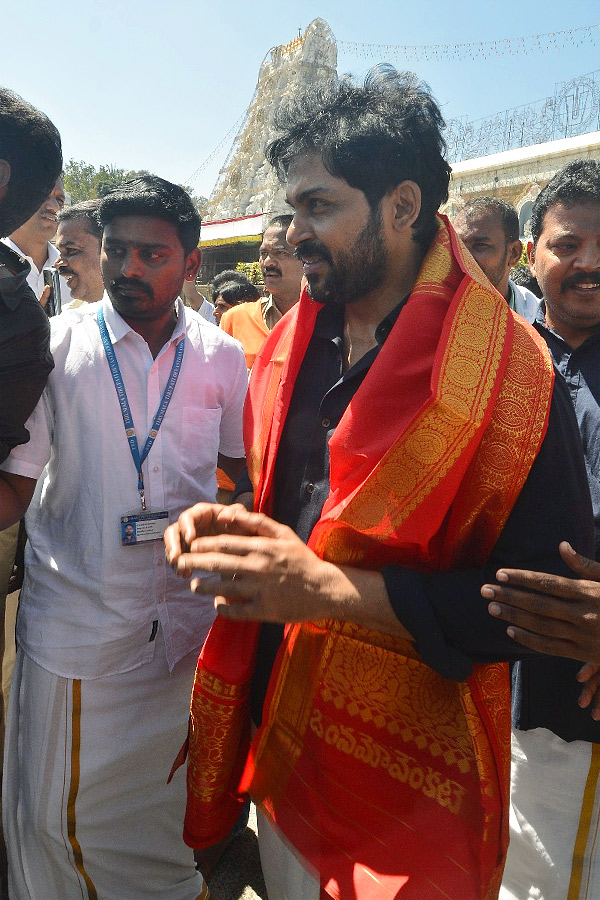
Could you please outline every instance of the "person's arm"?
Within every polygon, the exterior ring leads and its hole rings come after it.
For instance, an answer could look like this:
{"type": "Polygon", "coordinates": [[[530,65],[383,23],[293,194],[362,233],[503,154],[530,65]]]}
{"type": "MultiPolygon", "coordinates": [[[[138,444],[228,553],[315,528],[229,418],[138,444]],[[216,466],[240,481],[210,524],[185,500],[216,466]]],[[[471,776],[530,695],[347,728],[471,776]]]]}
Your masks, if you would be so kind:
{"type": "Polygon", "coordinates": [[[0,531],[19,521],[24,516],[33,495],[36,483],[35,479],[17,475],[0,470],[0,531]]]}
{"type": "Polygon", "coordinates": [[[282,548],[290,552],[289,535],[308,550],[294,534],[273,530],[284,527],[262,517],[270,542],[265,546],[265,535],[248,536],[258,521],[238,515],[218,513],[206,528],[206,511],[184,513],[178,525],[171,526],[166,535],[169,560],[183,576],[195,569],[211,572],[217,577],[193,584],[198,593],[217,593],[220,614],[238,618],[267,618],[271,621],[285,622],[318,617],[341,618],[413,638],[423,660],[445,677],[462,680],[468,677],[473,663],[518,659],[529,653],[508,636],[504,624],[490,616],[480,592],[481,585],[492,580],[494,571],[510,562],[518,566],[529,560],[528,568],[539,568],[561,574],[568,572],[556,549],[563,534],[587,548],[594,538],[591,507],[583,458],[577,454],[579,435],[568,391],[560,385],[554,393],[547,434],[542,447],[487,565],[462,571],[426,574],[398,566],[386,566],[382,573],[335,567],[316,558],[295,558],[296,571],[288,570],[282,548]],[[233,602],[251,599],[251,606],[233,608],[233,602]],[[288,597],[288,576],[295,582],[293,590],[288,597]],[[261,578],[267,585],[265,596],[261,595],[261,578]],[[277,550],[277,538],[285,538],[277,550]],[[306,591],[301,585],[306,576],[306,591]]]}

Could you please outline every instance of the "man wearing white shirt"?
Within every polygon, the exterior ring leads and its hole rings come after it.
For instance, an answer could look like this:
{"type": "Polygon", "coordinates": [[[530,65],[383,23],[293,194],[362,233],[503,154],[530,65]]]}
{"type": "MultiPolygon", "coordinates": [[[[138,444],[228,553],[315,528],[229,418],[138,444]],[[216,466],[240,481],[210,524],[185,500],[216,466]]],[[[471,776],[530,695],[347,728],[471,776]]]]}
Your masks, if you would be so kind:
{"type": "MultiPolygon", "coordinates": [[[[44,307],[49,294],[48,288],[45,292],[44,271],[53,269],[59,253],[51,242],[56,233],[58,225],[57,213],[63,208],[65,201],[65,194],[62,180],[59,176],[52,191],[35,214],[8,237],[4,239],[4,243],[29,262],[31,270],[27,278],[27,282],[44,307]]],[[[60,282],[62,305],[66,305],[73,299],[65,279],[61,277],[60,282]]]]}
{"type": "Polygon", "coordinates": [[[235,478],[243,462],[241,415],[247,379],[241,347],[177,300],[184,278],[198,271],[199,218],[183,190],[151,175],[123,185],[104,198],[98,215],[104,228],[101,262],[107,292],[101,302],[64,313],[51,322],[55,373],[29,423],[31,442],[11,454],[0,471],[0,527],[19,516],[33,494],[27,517],[29,540],[18,630],[19,649],[9,712],[5,811],[11,892],[18,900],[80,900],[82,894],[113,900],[192,900],[205,897],[205,886],[181,837],[185,800],[185,779],[179,772],[167,787],[170,766],[186,736],[190,691],[197,653],[215,614],[211,604],[190,602],[189,593],[166,564],[161,538],[161,528],[192,502],[216,497],[216,461],[235,478]]]}

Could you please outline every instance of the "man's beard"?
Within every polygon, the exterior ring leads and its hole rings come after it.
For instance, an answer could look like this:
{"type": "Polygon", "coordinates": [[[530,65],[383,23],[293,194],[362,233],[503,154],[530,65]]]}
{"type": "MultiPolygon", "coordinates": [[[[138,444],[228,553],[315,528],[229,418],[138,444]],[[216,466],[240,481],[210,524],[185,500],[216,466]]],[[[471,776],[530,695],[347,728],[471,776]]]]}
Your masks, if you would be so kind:
{"type": "Polygon", "coordinates": [[[387,268],[387,254],[382,236],[382,222],[381,211],[379,207],[372,212],[365,226],[356,239],[350,250],[340,253],[335,263],[327,248],[320,241],[307,239],[297,246],[295,254],[298,258],[319,256],[329,264],[330,268],[323,281],[319,284],[320,275],[307,276],[309,294],[315,301],[326,304],[346,305],[358,301],[365,295],[379,287],[384,280],[387,268]]]}

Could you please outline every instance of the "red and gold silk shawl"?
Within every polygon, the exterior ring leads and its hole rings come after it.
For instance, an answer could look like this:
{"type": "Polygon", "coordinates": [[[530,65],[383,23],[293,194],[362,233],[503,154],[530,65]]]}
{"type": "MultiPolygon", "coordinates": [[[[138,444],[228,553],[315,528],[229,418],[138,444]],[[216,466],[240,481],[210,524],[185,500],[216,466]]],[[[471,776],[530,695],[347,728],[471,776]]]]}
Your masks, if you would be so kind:
{"type": "MultiPolygon", "coordinates": [[[[404,900],[491,900],[497,896],[506,849],[510,727],[507,665],[477,665],[466,683],[449,682],[423,663],[411,643],[340,620],[289,625],[272,673],[260,728],[247,755],[248,723],[247,699],[259,626],[217,619],[201,652],[192,701],[185,840],[197,847],[223,838],[237,817],[240,792],[247,791],[333,899],[388,900],[401,895],[404,900]]],[[[553,383],[552,365],[545,344],[490,286],[442,216],[438,234],[426,256],[410,298],[330,440],[330,494],[308,543],[319,556],[335,563],[373,569],[394,563],[424,572],[446,571],[484,564],[502,530],[536,456],[546,430],[553,383]]],[[[321,307],[304,294],[296,310],[274,329],[254,367],[245,416],[245,437],[257,508],[270,513],[277,449],[295,381],[321,307]]]]}

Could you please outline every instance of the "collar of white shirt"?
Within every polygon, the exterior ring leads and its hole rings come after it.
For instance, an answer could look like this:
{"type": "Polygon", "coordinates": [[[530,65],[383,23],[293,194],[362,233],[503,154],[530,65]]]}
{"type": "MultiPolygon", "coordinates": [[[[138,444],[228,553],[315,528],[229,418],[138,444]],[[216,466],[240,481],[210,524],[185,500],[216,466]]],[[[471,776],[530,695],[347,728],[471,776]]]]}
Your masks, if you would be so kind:
{"type": "Polygon", "coordinates": [[[54,245],[48,242],[48,253],[46,261],[42,266],[42,270],[39,271],[32,258],[24,253],[9,237],[2,239],[4,243],[29,262],[33,272],[39,276],[40,272],[46,269],[53,268],[55,262],[59,255],[59,253],[54,245]]]}
{"type": "MultiPolygon", "coordinates": [[[[121,316],[115,309],[106,290],[102,300],[102,306],[105,320],[111,341],[114,345],[118,342],[127,334],[135,331],[121,316]]],[[[180,339],[186,332],[186,325],[184,309],[184,305],[181,299],[178,297],[173,300],[176,312],[177,320],[173,333],[167,343],[171,343],[180,339]]]]}

